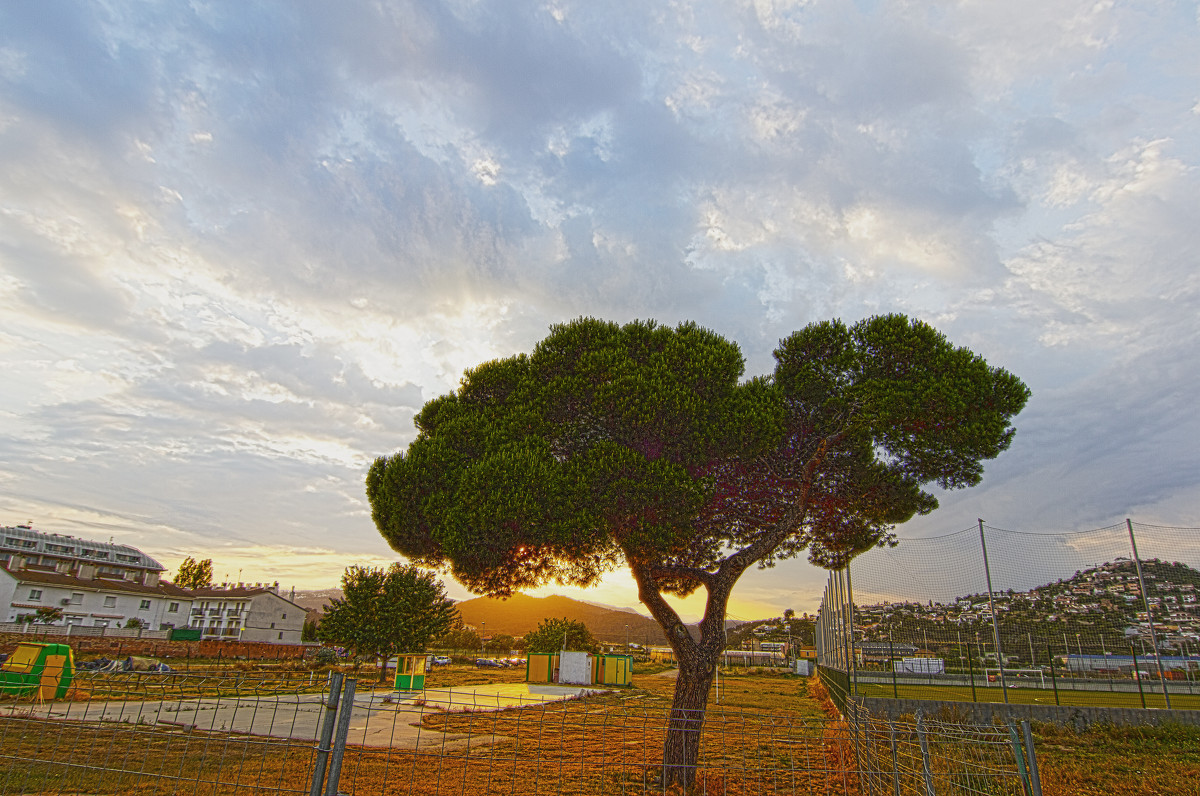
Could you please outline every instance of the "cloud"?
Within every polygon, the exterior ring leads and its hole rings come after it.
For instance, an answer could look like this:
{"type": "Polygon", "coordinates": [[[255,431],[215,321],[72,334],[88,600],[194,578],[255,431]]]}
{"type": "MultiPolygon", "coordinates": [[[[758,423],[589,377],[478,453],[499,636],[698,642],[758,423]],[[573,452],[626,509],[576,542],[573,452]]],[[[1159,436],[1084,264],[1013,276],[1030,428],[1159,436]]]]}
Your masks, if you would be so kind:
{"type": "MultiPolygon", "coordinates": [[[[19,5],[0,11],[6,39],[0,54],[0,346],[0,474],[11,510],[49,526],[120,528],[151,549],[169,528],[173,554],[210,539],[249,563],[256,545],[321,549],[334,528],[343,558],[391,555],[371,526],[362,492],[362,468],[413,439],[412,417],[424,401],[454,388],[465,367],[531,348],[550,324],[576,317],[694,319],[741,343],[750,374],[770,372],[776,340],[813,320],[900,311],[919,316],[1028,381],[1035,392],[1012,450],[992,464],[981,488],[944,496],[942,511],[903,530],[916,536],[1008,515],[1082,527],[1138,511],[1170,525],[1196,513],[1196,457],[1185,442],[1200,435],[1184,399],[1196,386],[1196,221],[1198,30],[1187,8],[1066,1],[952,6],[759,0],[751,3],[521,3],[413,2],[326,6],[315,4],[96,6],[19,5]]],[[[803,610],[819,578],[798,564],[749,576],[745,604],[803,610]]],[[[318,578],[320,556],[296,556],[295,578],[318,578]]]]}

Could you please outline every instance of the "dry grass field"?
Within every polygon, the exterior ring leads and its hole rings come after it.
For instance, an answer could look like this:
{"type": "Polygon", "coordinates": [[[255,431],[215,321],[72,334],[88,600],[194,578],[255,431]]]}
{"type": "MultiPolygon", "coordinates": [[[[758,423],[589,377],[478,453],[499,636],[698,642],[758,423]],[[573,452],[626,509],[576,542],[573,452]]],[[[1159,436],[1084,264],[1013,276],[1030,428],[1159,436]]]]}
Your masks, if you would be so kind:
{"type": "MultiPolygon", "coordinates": [[[[351,748],[342,775],[342,791],[355,794],[636,793],[655,788],[655,764],[664,732],[661,722],[649,721],[668,707],[675,682],[670,672],[657,667],[639,670],[630,688],[538,709],[480,713],[426,713],[419,721],[429,732],[484,739],[468,754],[424,755],[392,749],[351,748]]],[[[303,792],[313,762],[312,742],[248,742],[247,737],[146,728],[113,728],[30,721],[17,717],[0,718],[0,793],[152,794],[157,793],[221,794],[303,792]]],[[[837,754],[795,728],[807,726],[836,728],[817,682],[788,675],[739,671],[723,672],[706,720],[703,754],[717,772],[703,783],[706,792],[760,794],[810,792],[855,793],[853,778],[825,773],[847,767],[851,761],[805,756],[837,754]],[[756,724],[754,716],[776,718],[756,724]]],[[[1175,794],[1200,796],[1200,727],[1098,728],[1079,733],[1051,725],[1036,725],[1035,732],[1044,796],[1116,796],[1122,794],[1175,794]]],[[[524,669],[480,669],[458,664],[431,672],[429,688],[457,687],[524,680],[524,669]]],[[[360,670],[360,691],[373,689],[374,671],[360,670]]]]}

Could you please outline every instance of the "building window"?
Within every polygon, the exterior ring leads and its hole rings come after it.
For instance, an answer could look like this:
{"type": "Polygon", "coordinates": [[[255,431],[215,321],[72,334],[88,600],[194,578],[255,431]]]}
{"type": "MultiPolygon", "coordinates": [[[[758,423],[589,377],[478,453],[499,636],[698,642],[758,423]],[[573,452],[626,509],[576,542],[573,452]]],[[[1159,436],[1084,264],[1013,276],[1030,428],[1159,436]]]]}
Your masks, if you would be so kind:
{"type": "Polygon", "coordinates": [[[141,600],[140,603],[139,610],[143,610],[151,608],[151,600],[141,600]]]}
{"type": "Polygon", "coordinates": [[[94,627],[107,628],[109,624],[107,620],[95,620],[93,624],[94,627]]]}
{"type": "Polygon", "coordinates": [[[116,603],[116,596],[105,596],[104,599],[104,607],[108,608],[115,607],[116,603]]]}
{"type": "Polygon", "coordinates": [[[275,624],[273,621],[270,625],[270,628],[273,629],[275,628],[275,624]]]}
{"type": "Polygon", "coordinates": [[[83,597],[83,593],[72,593],[71,598],[71,604],[78,605],[82,603],[83,597]]]}
{"type": "Polygon", "coordinates": [[[282,633],[281,631],[278,635],[278,639],[281,640],[282,640],[282,633]]]}
{"type": "Polygon", "coordinates": [[[282,613],[284,614],[281,614],[281,619],[286,620],[286,613],[282,613]]]}
{"type": "Polygon", "coordinates": [[[29,594],[29,600],[34,601],[40,601],[42,594],[42,590],[38,589],[32,589],[29,594]]]}
{"type": "Polygon", "coordinates": [[[173,612],[178,612],[179,607],[179,603],[175,602],[170,603],[168,608],[168,612],[175,613],[173,612]]]}

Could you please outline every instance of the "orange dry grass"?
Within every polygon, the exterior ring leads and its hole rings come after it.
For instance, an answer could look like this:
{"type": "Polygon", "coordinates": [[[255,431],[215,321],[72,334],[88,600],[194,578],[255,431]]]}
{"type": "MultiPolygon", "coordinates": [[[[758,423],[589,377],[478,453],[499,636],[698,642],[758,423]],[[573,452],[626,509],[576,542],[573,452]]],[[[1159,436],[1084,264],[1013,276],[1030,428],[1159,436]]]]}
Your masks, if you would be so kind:
{"type": "Polygon", "coordinates": [[[1053,725],[1038,725],[1034,735],[1044,796],[1110,796],[1117,794],[1200,796],[1200,727],[1176,725],[1153,727],[1094,727],[1082,733],[1053,725]]]}

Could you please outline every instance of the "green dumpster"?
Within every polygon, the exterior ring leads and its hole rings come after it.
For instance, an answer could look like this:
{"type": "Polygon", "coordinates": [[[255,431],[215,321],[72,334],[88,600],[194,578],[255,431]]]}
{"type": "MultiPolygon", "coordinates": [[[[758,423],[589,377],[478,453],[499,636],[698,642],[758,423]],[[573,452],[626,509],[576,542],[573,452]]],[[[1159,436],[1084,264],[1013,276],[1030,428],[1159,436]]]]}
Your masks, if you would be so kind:
{"type": "Polygon", "coordinates": [[[23,696],[36,694],[43,700],[61,698],[66,695],[73,679],[73,656],[71,648],[64,644],[46,644],[22,642],[0,667],[0,694],[23,696]]]}

